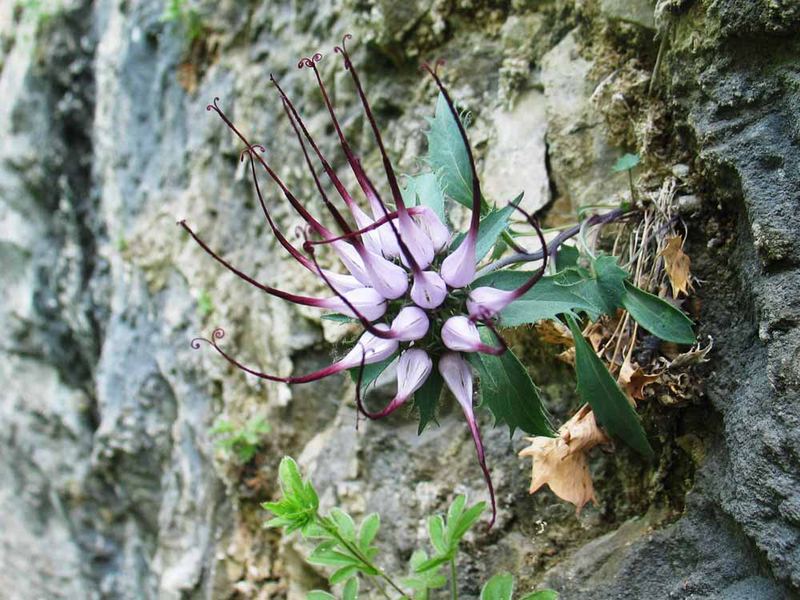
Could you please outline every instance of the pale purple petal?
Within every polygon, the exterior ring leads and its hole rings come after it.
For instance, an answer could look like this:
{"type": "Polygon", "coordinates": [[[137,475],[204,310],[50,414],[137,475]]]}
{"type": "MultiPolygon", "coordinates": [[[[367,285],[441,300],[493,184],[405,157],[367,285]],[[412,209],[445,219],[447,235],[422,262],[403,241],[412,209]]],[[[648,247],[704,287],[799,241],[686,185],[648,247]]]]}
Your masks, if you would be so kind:
{"type": "Polygon", "coordinates": [[[478,426],[474,416],[472,401],[472,393],[473,383],[471,369],[469,363],[458,354],[453,352],[447,352],[440,358],[438,366],[439,371],[448,387],[451,391],[460,405],[468,423],[475,446],[479,462],[489,491],[492,508],[492,519],[489,526],[493,525],[496,515],[496,504],[492,482],[485,459],[485,454],[478,426]]]}
{"type": "MultiPolygon", "coordinates": [[[[363,287],[352,290],[343,293],[344,298],[353,306],[358,313],[368,320],[373,321],[383,316],[386,312],[387,304],[385,300],[375,289],[367,287],[363,287]]],[[[342,298],[338,297],[325,299],[323,306],[351,317],[359,317],[342,298]]]]}
{"type": "Polygon", "coordinates": [[[397,369],[397,380],[398,386],[396,399],[402,399],[403,402],[407,399],[422,386],[430,374],[432,369],[432,361],[426,352],[420,349],[411,348],[402,353],[398,362],[397,369]]]}
{"type": "Polygon", "coordinates": [[[422,229],[431,240],[436,254],[446,246],[450,239],[450,233],[448,229],[442,222],[434,211],[426,206],[417,207],[416,220],[422,229]]]}
{"type": "MultiPolygon", "coordinates": [[[[377,337],[368,332],[364,332],[356,344],[345,357],[336,363],[340,368],[340,370],[348,369],[360,366],[363,357],[364,364],[370,364],[379,362],[388,358],[398,350],[399,346],[399,342],[394,339],[386,339],[377,337]]],[[[380,330],[388,330],[388,326],[384,324],[379,324],[374,327],[380,330]]]]}
{"type": "Polygon", "coordinates": [[[395,339],[406,342],[420,339],[427,334],[429,327],[429,320],[427,314],[422,309],[412,306],[406,306],[400,310],[398,314],[392,322],[390,331],[395,335],[395,339]]]}
{"type": "MultiPolygon", "coordinates": [[[[431,240],[407,212],[401,212],[399,216],[398,230],[401,238],[420,269],[424,269],[430,265],[433,260],[435,253],[433,243],[431,240]]],[[[402,262],[408,267],[407,260],[405,256],[401,253],[400,257],[402,262]]]]}
{"type": "Polygon", "coordinates": [[[486,319],[492,317],[515,300],[519,296],[512,291],[501,290],[490,287],[479,287],[470,292],[467,302],[467,308],[470,315],[475,318],[486,319]]]}
{"type": "Polygon", "coordinates": [[[394,299],[398,298],[404,294],[408,288],[408,274],[402,267],[378,255],[365,250],[362,255],[366,268],[370,274],[371,284],[382,296],[388,299],[394,299]]]}
{"type": "Polygon", "coordinates": [[[476,243],[475,238],[470,232],[456,250],[446,257],[443,262],[440,271],[442,277],[447,284],[454,288],[461,288],[471,283],[475,276],[476,271],[475,264],[476,250],[475,245],[476,243]]]}
{"type": "Polygon", "coordinates": [[[441,334],[442,340],[444,344],[448,349],[461,352],[476,352],[483,346],[477,326],[466,316],[460,315],[449,318],[442,327],[441,334]]]}
{"type": "Polygon", "coordinates": [[[441,305],[444,301],[448,293],[446,283],[438,274],[433,271],[423,271],[414,275],[413,283],[410,294],[412,300],[416,305],[426,309],[434,309],[441,305]]]}

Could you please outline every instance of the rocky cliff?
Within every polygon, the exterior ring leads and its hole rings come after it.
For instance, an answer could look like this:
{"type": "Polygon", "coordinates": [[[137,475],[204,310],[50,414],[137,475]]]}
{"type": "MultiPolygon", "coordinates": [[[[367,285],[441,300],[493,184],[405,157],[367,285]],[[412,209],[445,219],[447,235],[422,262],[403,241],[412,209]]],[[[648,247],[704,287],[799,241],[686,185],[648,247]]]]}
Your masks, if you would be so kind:
{"type": "MultiPolygon", "coordinates": [[[[627,190],[627,181],[609,173],[623,151],[638,151],[644,160],[643,190],[671,180],[699,284],[695,303],[699,334],[715,343],[702,374],[703,390],[679,405],[645,408],[645,423],[660,452],[650,467],[622,449],[592,462],[600,503],[579,515],[547,492],[527,496],[528,466],[514,456],[524,442],[484,423],[501,511],[495,528],[468,540],[462,594],[473,598],[487,574],[507,568],[529,587],[545,582],[566,598],[792,598],[800,591],[800,110],[800,7],[792,0],[543,0],[516,0],[199,2],[54,0],[0,5],[0,331],[0,382],[0,596],[7,598],[298,598],[324,579],[302,561],[303,544],[260,528],[265,516],[258,503],[275,495],[276,464],[285,453],[297,457],[330,505],[338,502],[356,515],[379,509],[389,530],[380,541],[390,564],[399,568],[423,536],[422,515],[442,509],[455,492],[484,495],[467,430],[454,412],[445,410],[437,427],[418,438],[413,417],[356,425],[351,383],[343,377],[297,388],[249,380],[212,354],[191,350],[188,340],[222,324],[242,360],[267,371],[302,373],[326,363],[340,340],[342,327],[255,291],[213,265],[174,225],[187,217],[213,246],[263,280],[311,293],[317,284],[284,256],[259,214],[237,142],[205,107],[214,98],[267,149],[280,174],[319,207],[268,75],[274,73],[309,118],[329,156],[338,157],[314,81],[296,62],[319,49],[347,132],[371,169],[380,165],[354,94],[332,49],[346,31],[355,35],[354,51],[394,159],[405,173],[417,170],[436,91],[418,71],[419,61],[445,58],[445,82],[474,119],[469,131],[488,195],[505,201],[524,188],[529,207],[553,210],[606,202],[627,190]],[[256,459],[244,467],[217,452],[208,430],[220,413],[237,422],[263,415],[273,427],[256,459]]],[[[569,372],[522,337],[517,342],[558,418],[575,402],[569,372]]],[[[275,212],[288,232],[298,223],[275,195],[275,212]]]]}

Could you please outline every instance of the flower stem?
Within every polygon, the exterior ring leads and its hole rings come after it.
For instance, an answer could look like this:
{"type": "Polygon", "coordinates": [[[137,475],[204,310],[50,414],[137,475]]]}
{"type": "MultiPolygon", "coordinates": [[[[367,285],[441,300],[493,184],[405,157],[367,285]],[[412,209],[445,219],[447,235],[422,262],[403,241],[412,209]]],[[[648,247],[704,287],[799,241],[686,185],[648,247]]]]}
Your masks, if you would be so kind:
{"type": "Polygon", "coordinates": [[[455,557],[450,560],[450,590],[451,600],[458,600],[458,591],[456,569],[456,563],[455,557]]]}
{"type": "MultiPolygon", "coordinates": [[[[383,579],[400,594],[402,598],[410,598],[381,568],[376,565],[354,545],[342,537],[335,526],[328,523],[327,520],[320,517],[320,521],[325,529],[344,547],[364,564],[377,572],[379,577],[383,579]]],[[[379,586],[383,594],[388,598],[388,594],[379,586]]]]}

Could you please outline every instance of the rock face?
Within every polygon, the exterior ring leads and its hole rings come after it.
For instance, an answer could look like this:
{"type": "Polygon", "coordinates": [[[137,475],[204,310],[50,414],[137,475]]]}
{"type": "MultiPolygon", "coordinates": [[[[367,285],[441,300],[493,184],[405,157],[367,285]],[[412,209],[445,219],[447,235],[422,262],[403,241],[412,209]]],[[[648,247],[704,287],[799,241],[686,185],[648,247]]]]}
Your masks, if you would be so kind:
{"type": "MultiPolygon", "coordinates": [[[[485,180],[499,202],[523,185],[533,206],[549,201],[554,191],[574,206],[606,202],[628,187],[607,171],[618,155],[635,148],[621,148],[604,91],[626,83],[639,91],[643,80],[628,76],[654,67],[657,47],[644,1],[628,19],[617,2],[417,2],[208,2],[164,20],[165,2],[64,1],[51,8],[0,6],[0,325],[5,337],[0,349],[0,596],[10,598],[299,598],[325,581],[302,560],[303,544],[262,530],[259,502],[274,497],[276,467],[282,455],[295,455],[321,491],[324,505],[341,504],[357,516],[380,509],[385,526],[380,538],[386,567],[399,571],[425,536],[421,521],[460,491],[481,499],[485,491],[459,411],[445,406],[438,427],[418,438],[413,418],[401,416],[355,428],[352,387],[343,377],[295,388],[245,379],[211,353],[192,351],[188,340],[223,325],[240,360],[269,372],[306,372],[327,363],[342,326],[321,323],[316,313],[264,296],[221,270],[182,236],[174,221],[185,217],[211,245],[252,275],[302,293],[319,292],[311,278],[284,256],[261,220],[237,142],[205,106],[214,97],[268,152],[269,160],[315,211],[320,207],[267,74],[273,72],[303,110],[328,156],[343,168],[311,75],[293,68],[299,57],[333,46],[345,31],[353,32],[355,56],[393,156],[407,173],[424,150],[423,118],[431,113],[436,94],[416,69],[417,61],[443,56],[452,93],[475,117],[470,132],[485,180]],[[273,426],[256,460],[245,468],[215,451],[209,428],[220,413],[238,423],[263,415],[273,426]],[[611,53],[609,38],[627,40],[611,53]]],[[[470,537],[461,561],[463,597],[476,597],[482,581],[498,570],[514,570],[524,588],[546,583],[569,598],[792,598],[800,589],[800,304],[800,100],[800,8],[787,1],[659,1],[657,22],[667,40],[654,88],[664,107],[656,120],[674,123],[661,146],[682,164],[671,171],[692,180],[688,247],[701,287],[700,333],[716,340],[706,374],[706,397],[671,421],[679,445],[661,442],[693,468],[654,476],[624,451],[595,463],[600,504],[578,517],[548,493],[526,496],[528,465],[515,459],[522,440],[482,421],[501,511],[493,532],[470,537]]],[[[380,162],[337,56],[330,51],[321,65],[350,140],[376,174],[380,162]]],[[[560,418],[574,401],[569,371],[553,362],[542,366],[529,365],[560,418]]],[[[649,120],[629,137],[651,165],[659,159],[649,120]]],[[[298,223],[271,187],[268,198],[286,232],[298,223]]],[[[644,95],[624,99],[633,120],[644,95]]]]}

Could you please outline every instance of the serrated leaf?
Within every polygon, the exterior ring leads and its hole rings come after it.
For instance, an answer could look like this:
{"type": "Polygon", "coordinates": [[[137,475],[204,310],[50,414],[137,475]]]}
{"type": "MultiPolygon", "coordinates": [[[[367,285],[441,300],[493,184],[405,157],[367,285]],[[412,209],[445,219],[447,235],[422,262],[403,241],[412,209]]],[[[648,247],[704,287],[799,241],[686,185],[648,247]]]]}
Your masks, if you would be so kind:
{"type": "Polygon", "coordinates": [[[435,419],[437,406],[443,388],[444,382],[435,365],[434,366],[428,378],[414,395],[414,407],[419,411],[419,423],[418,434],[422,434],[425,428],[430,421],[435,419]]]}
{"type": "Polygon", "coordinates": [[[347,581],[344,587],[342,596],[343,600],[357,600],[359,587],[359,583],[358,579],[354,577],[347,581]]]}
{"type": "MultiPolygon", "coordinates": [[[[496,426],[502,423],[507,424],[512,435],[517,427],[532,435],[553,436],[555,432],[550,423],[549,417],[541,401],[538,390],[532,381],[527,371],[510,349],[498,357],[480,353],[471,353],[467,355],[469,362],[476,370],[480,379],[480,405],[490,410],[494,417],[496,426]]],[[[485,328],[480,328],[481,339],[488,344],[496,344],[492,333],[485,328]]]]}
{"type": "Polygon", "coordinates": [[[445,537],[445,522],[441,515],[434,515],[428,518],[428,530],[431,543],[438,554],[444,554],[448,553],[450,548],[447,540],[445,537]]]}
{"type": "Polygon", "coordinates": [[[307,600],[336,600],[335,596],[327,592],[320,590],[312,590],[307,595],[307,600]]]}
{"type": "Polygon", "coordinates": [[[568,268],[575,267],[577,266],[580,253],[578,249],[574,246],[562,244],[557,251],[556,260],[556,271],[562,271],[568,268]]]}
{"type": "Polygon", "coordinates": [[[520,598],[519,600],[558,600],[559,595],[555,590],[545,589],[530,593],[520,598]]]}
{"type": "Polygon", "coordinates": [[[361,524],[359,532],[359,546],[362,550],[366,550],[370,545],[376,536],[380,526],[380,517],[378,513],[373,513],[364,518],[361,524]]]}
{"type": "Polygon", "coordinates": [[[567,322],[573,336],[575,345],[575,363],[578,393],[582,401],[587,403],[592,407],[597,421],[608,433],[617,437],[647,458],[652,458],[653,453],[637,414],[616,382],[585,339],[572,316],[566,316],[567,322]]]}
{"type": "MultiPolygon", "coordinates": [[[[519,325],[533,323],[545,319],[553,319],[562,314],[574,314],[582,311],[594,318],[606,310],[595,279],[588,276],[581,275],[572,268],[554,276],[544,277],[534,285],[532,289],[500,312],[500,326],[505,327],[514,327],[519,325]]],[[[486,286],[504,290],[513,290],[526,282],[533,273],[524,271],[500,271],[479,278],[471,284],[471,288],[486,286]]]]}
{"type": "Polygon", "coordinates": [[[625,288],[624,283],[628,276],[627,272],[618,265],[616,258],[606,255],[596,258],[593,262],[593,268],[604,307],[605,314],[613,314],[618,308],[622,306],[622,300],[625,293],[625,288]]]}
{"type": "Polygon", "coordinates": [[[682,344],[692,344],[696,341],[692,321],[681,311],[662,299],[646,292],[627,282],[625,286],[626,293],[623,297],[622,302],[623,306],[642,327],[654,335],[664,340],[682,344]]]}
{"type": "Polygon", "coordinates": [[[612,168],[613,172],[620,172],[627,171],[637,166],[640,162],[640,158],[637,154],[626,153],[616,161],[612,168]]]}
{"type": "Polygon", "coordinates": [[[447,196],[468,208],[472,208],[472,175],[469,158],[466,147],[460,133],[458,125],[448,106],[444,96],[440,93],[437,102],[434,116],[430,121],[430,128],[427,133],[428,143],[428,150],[427,161],[438,178],[440,187],[447,196]]]}
{"type": "Polygon", "coordinates": [[[514,584],[513,576],[509,573],[500,573],[490,578],[481,591],[480,600],[511,600],[513,592],[514,584]]]}
{"type": "MultiPolygon", "coordinates": [[[[391,364],[397,358],[398,354],[396,353],[384,360],[379,362],[365,365],[363,371],[361,387],[361,395],[365,393],[369,385],[376,381],[380,376],[391,364]]],[[[354,383],[358,381],[358,374],[360,367],[356,367],[349,370],[351,378],[354,383]]]]}
{"type": "Polygon", "coordinates": [[[408,206],[413,206],[417,205],[426,206],[432,209],[442,223],[447,223],[444,208],[444,195],[440,186],[439,181],[435,173],[431,172],[426,172],[412,177],[408,177],[406,181],[406,186],[402,193],[404,200],[408,206]]]}
{"type": "Polygon", "coordinates": [[[359,567],[354,565],[349,565],[341,568],[335,571],[329,578],[329,583],[332,585],[336,585],[352,577],[357,575],[359,571],[359,567]]]}

